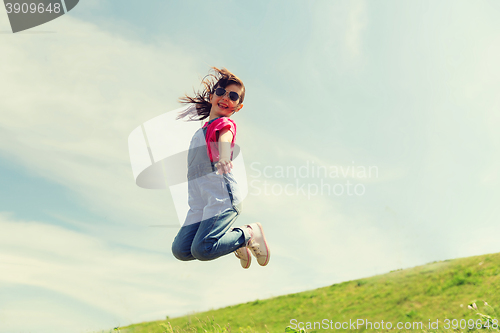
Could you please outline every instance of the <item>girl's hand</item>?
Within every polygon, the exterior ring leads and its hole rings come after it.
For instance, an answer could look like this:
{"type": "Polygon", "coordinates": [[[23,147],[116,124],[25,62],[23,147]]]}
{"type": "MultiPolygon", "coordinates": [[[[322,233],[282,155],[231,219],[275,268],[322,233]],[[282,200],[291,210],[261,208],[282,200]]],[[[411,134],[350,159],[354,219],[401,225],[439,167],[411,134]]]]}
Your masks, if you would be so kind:
{"type": "Polygon", "coordinates": [[[226,159],[222,158],[216,164],[218,174],[230,173],[233,167],[232,161],[230,159],[226,159]]]}

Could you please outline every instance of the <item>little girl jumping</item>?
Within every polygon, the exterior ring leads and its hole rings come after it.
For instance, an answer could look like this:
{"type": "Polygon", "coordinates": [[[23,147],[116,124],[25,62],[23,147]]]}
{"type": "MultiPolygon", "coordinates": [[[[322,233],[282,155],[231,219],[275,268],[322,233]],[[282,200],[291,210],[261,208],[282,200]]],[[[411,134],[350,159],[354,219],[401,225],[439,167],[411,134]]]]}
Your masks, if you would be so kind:
{"type": "Polygon", "coordinates": [[[173,254],[178,260],[187,261],[197,259],[203,261],[212,260],[232,252],[239,258],[242,268],[248,268],[251,263],[251,253],[255,256],[260,266],[268,265],[270,253],[261,224],[257,223],[233,228],[231,227],[241,212],[241,200],[238,187],[231,171],[233,167],[232,161],[236,131],[236,124],[229,118],[241,109],[245,94],[244,82],[227,70],[213,67],[214,73],[209,75],[202,81],[204,88],[193,97],[186,96],[181,98],[181,102],[193,104],[194,108],[189,108],[178,116],[178,119],[186,117],[190,120],[202,120],[208,117],[208,121],[203,127],[196,131],[191,141],[188,156],[188,202],[190,207],[183,225],[174,240],[172,247],[173,254]]]}

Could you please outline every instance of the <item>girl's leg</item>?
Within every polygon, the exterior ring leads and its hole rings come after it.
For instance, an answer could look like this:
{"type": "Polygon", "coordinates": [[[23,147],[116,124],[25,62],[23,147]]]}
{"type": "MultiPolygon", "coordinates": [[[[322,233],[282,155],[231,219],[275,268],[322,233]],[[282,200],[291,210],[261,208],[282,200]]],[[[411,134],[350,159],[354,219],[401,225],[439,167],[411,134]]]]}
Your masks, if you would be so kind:
{"type": "Polygon", "coordinates": [[[201,222],[192,244],[191,252],[196,259],[203,261],[212,260],[222,256],[233,252],[247,243],[250,236],[245,234],[241,228],[231,228],[238,215],[237,211],[233,209],[229,209],[211,218],[205,220],[201,222]]]}
{"type": "Polygon", "coordinates": [[[184,261],[188,261],[196,259],[191,252],[191,247],[196,234],[201,223],[192,224],[185,226],[181,227],[181,228],[176,236],[172,245],[172,252],[175,257],[179,260],[184,261]]]}
{"type": "Polygon", "coordinates": [[[250,238],[250,234],[239,228],[230,229],[240,212],[239,205],[240,200],[237,187],[232,174],[218,175],[214,172],[203,177],[199,178],[199,187],[202,196],[207,203],[203,210],[203,220],[200,224],[192,244],[191,251],[195,258],[203,261],[212,260],[224,255],[228,254],[245,245],[250,238]]]}
{"type": "Polygon", "coordinates": [[[172,245],[172,254],[178,259],[182,261],[188,261],[196,259],[191,252],[191,247],[203,216],[203,208],[206,206],[200,194],[196,181],[188,181],[188,202],[190,209],[187,214],[184,224],[179,231],[172,245]]]}

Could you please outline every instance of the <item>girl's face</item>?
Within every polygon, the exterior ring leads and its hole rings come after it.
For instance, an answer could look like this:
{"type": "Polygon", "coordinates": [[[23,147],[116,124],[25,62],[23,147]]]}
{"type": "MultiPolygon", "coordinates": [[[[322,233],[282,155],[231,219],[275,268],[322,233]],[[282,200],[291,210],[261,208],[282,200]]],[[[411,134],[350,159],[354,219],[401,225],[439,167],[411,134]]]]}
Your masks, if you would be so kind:
{"type": "Polygon", "coordinates": [[[230,117],[234,112],[238,112],[243,106],[243,104],[239,104],[240,98],[234,101],[229,96],[231,92],[236,92],[240,97],[243,92],[243,88],[241,86],[234,84],[230,84],[224,88],[227,92],[221,96],[217,96],[217,94],[210,94],[210,102],[212,105],[210,113],[210,120],[221,116],[230,117]]]}

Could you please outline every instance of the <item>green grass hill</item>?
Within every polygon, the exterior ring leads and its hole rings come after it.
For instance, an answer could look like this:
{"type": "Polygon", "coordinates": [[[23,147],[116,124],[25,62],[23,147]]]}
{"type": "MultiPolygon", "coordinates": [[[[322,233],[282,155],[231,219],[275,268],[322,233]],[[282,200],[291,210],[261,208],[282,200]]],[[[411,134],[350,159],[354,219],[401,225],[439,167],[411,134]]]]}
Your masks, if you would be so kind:
{"type": "MultiPolygon", "coordinates": [[[[185,333],[189,332],[276,333],[285,332],[285,328],[291,325],[291,320],[296,319],[296,323],[321,322],[325,319],[333,323],[361,319],[372,322],[389,321],[395,325],[398,322],[422,322],[424,326],[420,331],[430,332],[443,331],[445,325],[463,324],[455,332],[466,332],[469,328],[464,328],[465,320],[469,324],[482,318],[468,308],[469,304],[476,303],[481,313],[490,315],[494,318],[500,318],[495,309],[500,303],[500,253],[436,262],[408,269],[393,271],[386,274],[341,283],[313,290],[262,300],[255,301],[200,313],[158,321],[136,324],[118,329],[122,333],[185,333]],[[439,328],[429,327],[429,319],[434,322],[438,321],[439,328]],[[452,323],[453,318],[458,320],[452,323]]],[[[332,329],[306,329],[307,332],[353,331],[352,327],[348,329],[332,329]]],[[[499,332],[492,327],[479,332],[499,332]]],[[[372,330],[368,331],[387,331],[382,329],[372,330]]],[[[367,329],[362,327],[358,331],[367,329]]],[[[399,331],[393,328],[392,332],[399,331]]]]}

